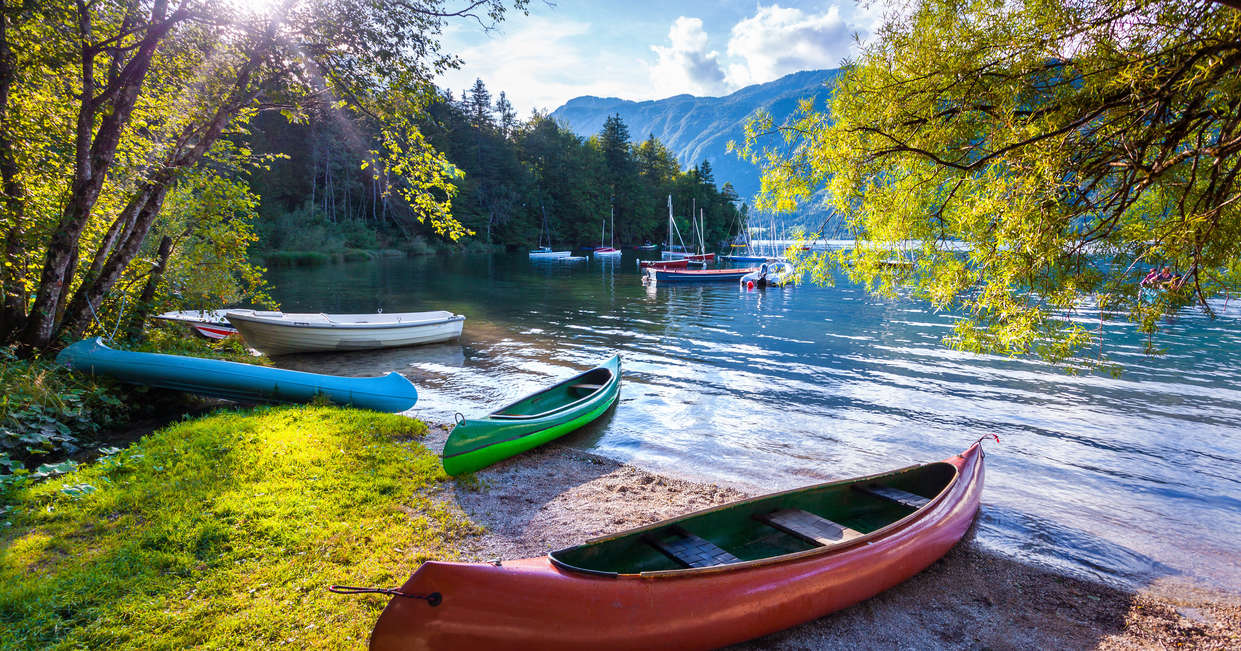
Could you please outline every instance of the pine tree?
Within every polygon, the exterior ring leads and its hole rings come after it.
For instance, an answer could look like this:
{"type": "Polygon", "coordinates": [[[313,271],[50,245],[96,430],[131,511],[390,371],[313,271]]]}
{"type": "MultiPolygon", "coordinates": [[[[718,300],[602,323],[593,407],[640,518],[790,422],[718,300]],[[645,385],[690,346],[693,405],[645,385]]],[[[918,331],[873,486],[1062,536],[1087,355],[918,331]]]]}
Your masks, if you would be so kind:
{"type": "Polygon", "coordinates": [[[512,133],[517,123],[517,114],[511,103],[507,98],[505,92],[501,91],[495,105],[495,110],[498,116],[500,131],[505,137],[509,137],[512,133]]]}
{"type": "Polygon", "coordinates": [[[492,112],[491,95],[482,81],[479,77],[469,91],[468,98],[463,98],[466,108],[466,112],[471,124],[478,128],[495,127],[492,112]]]}

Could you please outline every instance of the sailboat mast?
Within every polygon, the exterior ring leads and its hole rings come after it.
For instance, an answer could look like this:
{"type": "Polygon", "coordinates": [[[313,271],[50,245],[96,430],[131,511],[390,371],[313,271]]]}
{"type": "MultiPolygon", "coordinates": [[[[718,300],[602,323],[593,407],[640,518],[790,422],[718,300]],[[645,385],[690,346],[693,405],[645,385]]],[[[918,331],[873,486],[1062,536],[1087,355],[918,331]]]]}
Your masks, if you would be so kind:
{"type": "Polygon", "coordinates": [[[673,212],[671,195],[669,193],[668,198],[668,210],[669,214],[667,247],[670,251],[672,247],[673,217],[673,212]]]}
{"type": "Polygon", "coordinates": [[[705,254],[704,230],[705,224],[705,218],[703,214],[703,209],[699,209],[699,225],[698,229],[699,235],[699,254],[705,254]]]}
{"type": "Polygon", "coordinates": [[[615,236],[614,213],[614,205],[611,210],[611,232],[610,247],[615,248],[614,244],[615,236]]]}
{"type": "MultiPolygon", "coordinates": [[[[691,197],[691,206],[690,219],[692,227],[696,230],[697,228],[697,222],[695,218],[695,213],[697,212],[696,205],[696,197],[691,197]]],[[[698,253],[700,254],[702,253],[700,245],[698,253]]],[[[701,242],[701,237],[699,237],[699,238],[701,242]]]]}

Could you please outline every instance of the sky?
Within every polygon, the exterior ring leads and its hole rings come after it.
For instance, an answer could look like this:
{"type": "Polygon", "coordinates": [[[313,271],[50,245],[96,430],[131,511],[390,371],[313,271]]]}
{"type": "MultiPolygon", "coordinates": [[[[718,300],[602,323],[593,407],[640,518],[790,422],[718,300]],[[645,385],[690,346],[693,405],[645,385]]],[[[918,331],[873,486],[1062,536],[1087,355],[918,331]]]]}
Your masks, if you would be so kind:
{"type": "Polygon", "coordinates": [[[575,97],[589,95],[637,100],[659,99],[684,93],[702,96],[722,96],[749,85],[770,81],[793,72],[837,67],[856,51],[855,34],[865,39],[877,25],[881,9],[844,0],[821,2],[789,0],[770,4],[759,1],[676,2],[648,0],[556,0],[532,0],[527,16],[512,11],[498,29],[486,33],[473,21],[453,21],[442,38],[447,50],[466,60],[463,68],[445,74],[438,84],[458,95],[480,77],[495,98],[503,90],[523,118],[536,108],[551,111],[575,97]]]}

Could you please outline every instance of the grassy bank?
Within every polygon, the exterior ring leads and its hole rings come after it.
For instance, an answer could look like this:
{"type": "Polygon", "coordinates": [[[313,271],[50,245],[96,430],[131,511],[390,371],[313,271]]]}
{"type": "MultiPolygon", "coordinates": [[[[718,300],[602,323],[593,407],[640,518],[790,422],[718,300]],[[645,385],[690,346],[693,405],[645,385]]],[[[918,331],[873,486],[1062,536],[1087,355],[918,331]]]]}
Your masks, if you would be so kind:
{"type": "Polygon", "coordinates": [[[429,495],[445,478],[437,457],[417,442],[427,432],[423,423],[403,417],[327,407],[285,407],[220,413],[160,430],[123,451],[65,476],[7,491],[0,516],[0,645],[12,648],[79,647],[180,648],[205,644],[253,648],[278,644],[302,647],[357,647],[364,643],[384,599],[333,595],[324,589],[331,584],[396,586],[426,557],[453,558],[456,541],[476,530],[464,517],[435,505],[429,495]]]}
{"type": "MultiPolygon", "coordinates": [[[[33,360],[18,358],[10,348],[0,348],[0,487],[28,473],[43,476],[60,473],[74,466],[67,459],[73,456],[89,456],[93,449],[107,449],[113,434],[126,429],[135,421],[155,417],[171,417],[195,408],[197,399],[178,392],[122,384],[109,379],[71,371],[55,363],[53,359],[33,360]]],[[[236,337],[216,343],[187,335],[183,325],[148,328],[142,342],[113,344],[124,349],[240,361],[253,364],[270,364],[266,357],[254,357],[236,337]]]]}

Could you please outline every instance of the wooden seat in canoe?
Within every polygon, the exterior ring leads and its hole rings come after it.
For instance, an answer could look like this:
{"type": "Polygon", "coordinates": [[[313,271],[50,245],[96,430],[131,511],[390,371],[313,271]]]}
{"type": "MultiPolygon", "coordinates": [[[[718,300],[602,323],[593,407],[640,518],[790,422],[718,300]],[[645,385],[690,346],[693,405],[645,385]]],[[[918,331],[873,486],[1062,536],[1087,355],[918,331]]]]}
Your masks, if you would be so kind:
{"type": "Polygon", "coordinates": [[[670,531],[671,535],[665,535],[660,537],[650,536],[645,537],[646,542],[677,562],[688,568],[699,568],[741,562],[736,556],[708,541],[678,527],[670,531]]]}
{"type": "Polygon", "coordinates": [[[755,516],[759,520],[775,528],[811,542],[826,546],[844,542],[864,535],[863,533],[804,510],[796,509],[782,509],[755,516]]]}
{"type": "Polygon", "coordinates": [[[571,389],[576,389],[586,391],[596,391],[602,388],[607,385],[601,384],[575,384],[570,386],[571,389]]]}
{"type": "Polygon", "coordinates": [[[884,499],[889,501],[894,502],[915,510],[921,508],[930,502],[930,499],[892,487],[873,484],[869,485],[860,485],[855,487],[858,491],[884,499]]]}

